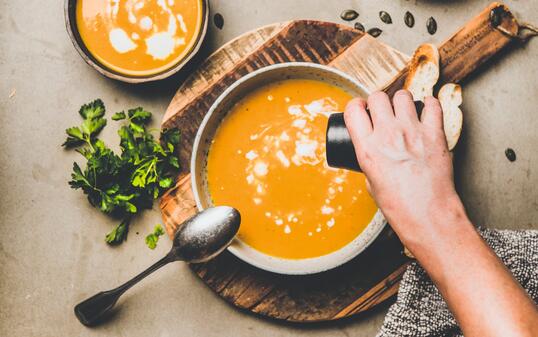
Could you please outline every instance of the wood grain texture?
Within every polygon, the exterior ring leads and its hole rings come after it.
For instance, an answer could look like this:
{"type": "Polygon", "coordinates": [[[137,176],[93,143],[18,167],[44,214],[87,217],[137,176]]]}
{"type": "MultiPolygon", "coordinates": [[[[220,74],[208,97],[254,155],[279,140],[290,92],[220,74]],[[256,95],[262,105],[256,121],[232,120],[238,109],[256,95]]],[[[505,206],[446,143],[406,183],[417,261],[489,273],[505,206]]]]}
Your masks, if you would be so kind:
{"type": "Polygon", "coordinates": [[[274,318],[298,322],[311,322],[342,318],[361,312],[381,302],[395,293],[408,260],[401,255],[402,247],[392,230],[387,227],[376,242],[357,258],[339,268],[321,274],[305,276],[294,276],[280,275],[260,270],[240,261],[230,253],[222,254],[212,261],[202,265],[192,265],[192,269],[202,278],[207,285],[227,301],[235,306],[260,314],[274,318]]]}
{"type": "MultiPolygon", "coordinates": [[[[492,10],[500,8],[503,13],[500,25],[507,31],[515,35],[518,30],[518,25],[513,15],[508,8],[503,3],[493,2],[463,27],[439,46],[438,46],[440,58],[440,77],[437,88],[448,82],[459,83],[470,74],[476,70],[490,59],[494,55],[512,43],[513,39],[494,27],[490,22],[490,15],[492,10]]],[[[404,68],[394,79],[386,84],[383,90],[392,96],[397,90],[401,88],[407,75],[407,68],[404,68]]]]}
{"type": "MultiPolygon", "coordinates": [[[[162,123],[162,128],[180,128],[182,135],[180,162],[184,170],[179,177],[177,185],[161,199],[162,218],[171,237],[180,223],[196,212],[188,170],[194,136],[203,117],[216,98],[237,79],[254,70],[270,64],[293,61],[305,61],[331,65],[353,76],[369,90],[383,89],[392,95],[400,87],[406,74],[406,65],[409,57],[367,35],[343,25],[304,20],[271,25],[246,34],[224,46],[207,59],[199,69],[180,88],[168,108],[162,123]]],[[[387,227],[373,244],[359,256],[343,266],[321,274],[306,276],[287,276],[266,272],[244,263],[227,251],[206,264],[191,265],[192,270],[213,290],[232,305],[262,315],[295,322],[309,322],[331,320],[350,316],[371,308],[394,295],[409,260],[402,253],[403,247],[392,230],[387,227]]],[[[509,43],[510,39],[489,25],[488,19],[491,9],[502,5],[494,3],[439,47],[442,65],[442,81],[457,83],[509,43]]],[[[509,15],[502,20],[507,29],[514,29],[509,15]]]]}

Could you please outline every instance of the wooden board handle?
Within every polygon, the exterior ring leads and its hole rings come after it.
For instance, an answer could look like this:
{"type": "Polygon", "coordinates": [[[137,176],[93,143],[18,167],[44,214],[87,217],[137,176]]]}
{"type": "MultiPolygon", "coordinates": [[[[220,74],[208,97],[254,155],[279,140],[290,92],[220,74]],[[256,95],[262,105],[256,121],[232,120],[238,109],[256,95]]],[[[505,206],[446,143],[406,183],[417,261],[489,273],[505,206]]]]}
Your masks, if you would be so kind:
{"type": "MultiPolygon", "coordinates": [[[[498,52],[510,43],[513,39],[506,32],[517,36],[518,26],[517,22],[507,6],[498,2],[494,2],[488,6],[479,14],[468,22],[452,36],[444,42],[438,47],[440,56],[440,65],[441,71],[439,84],[451,82],[458,83],[498,52]],[[502,27],[505,33],[501,31],[498,26],[502,27]]],[[[407,66],[387,85],[382,89],[391,96],[402,87],[408,71],[407,66]]]]}

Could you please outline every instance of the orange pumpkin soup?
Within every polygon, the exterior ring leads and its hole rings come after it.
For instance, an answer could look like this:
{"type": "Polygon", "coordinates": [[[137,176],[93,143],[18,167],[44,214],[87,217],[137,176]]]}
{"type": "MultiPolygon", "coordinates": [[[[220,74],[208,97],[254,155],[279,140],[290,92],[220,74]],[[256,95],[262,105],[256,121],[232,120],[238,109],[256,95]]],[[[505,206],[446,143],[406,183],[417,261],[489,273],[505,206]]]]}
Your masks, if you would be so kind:
{"type": "Polygon", "coordinates": [[[325,161],[325,132],[328,115],[333,112],[342,111],[350,95],[341,89],[319,81],[298,79],[289,79],[263,86],[245,96],[231,110],[218,129],[208,154],[207,175],[209,192],[215,205],[229,205],[238,209],[242,216],[242,224],[238,235],[242,241],[259,251],[272,256],[291,259],[313,258],[333,252],[349,243],[360,234],[373,218],[377,208],[365,187],[365,179],[363,174],[329,168],[325,161]]]}
{"type": "Polygon", "coordinates": [[[79,33],[85,45],[90,52],[100,63],[113,70],[126,75],[142,76],[154,74],[164,71],[176,64],[188,54],[194,46],[202,26],[202,0],[77,0],[76,20],[79,33]]]}

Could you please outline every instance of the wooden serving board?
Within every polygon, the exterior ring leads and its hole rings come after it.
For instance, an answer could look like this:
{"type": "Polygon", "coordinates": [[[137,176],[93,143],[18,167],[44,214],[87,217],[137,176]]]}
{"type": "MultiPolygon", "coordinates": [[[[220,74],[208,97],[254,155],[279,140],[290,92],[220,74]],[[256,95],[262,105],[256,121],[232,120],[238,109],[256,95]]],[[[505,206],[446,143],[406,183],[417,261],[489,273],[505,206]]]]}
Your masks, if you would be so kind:
{"type": "MultiPolygon", "coordinates": [[[[161,128],[177,128],[183,133],[179,156],[182,170],[176,185],[160,200],[163,218],[168,234],[172,237],[179,224],[196,212],[188,170],[194,137],[203,117],[216,98],[233,82],[252,71],[271,64],[294,61],[304,61],[330,65],[352,75],[370,91],[382,89],[392,93],[400,86],[405,75],[408,56],[359,31],[346,26],[325,22],[302,20],[270,25],[245,34],[230,42],[211,55],[181,86],[167,109],[161,128]]],[[[227,251],[208,263],[191,265],[192,270],[216,293],[234,306],[273,318],[299,322],[308,322],[332,320],[350,316],[368,309],[394,295],[409,260],[402,253],[402,245],[392,230],[388,226],[369,248],[352,261],[334,270],[310,276],[285,276],[263,271],[243,262],[227,251]]],[[[500,4],[494,3],[439,48],[444,67],[442,78],[446,81],[459,81],[479,65],[509,42],[509,38],[488,25],[489,10],[500,4]]],[[[511,19],[503,23],[511,27],[511,19]]]]}

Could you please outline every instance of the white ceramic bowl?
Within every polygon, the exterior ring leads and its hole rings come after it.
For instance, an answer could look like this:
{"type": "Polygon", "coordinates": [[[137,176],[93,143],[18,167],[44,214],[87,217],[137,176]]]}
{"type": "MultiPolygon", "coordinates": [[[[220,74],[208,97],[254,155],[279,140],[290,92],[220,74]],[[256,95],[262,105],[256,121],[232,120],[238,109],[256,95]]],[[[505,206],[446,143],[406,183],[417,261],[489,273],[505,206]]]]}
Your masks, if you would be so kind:
{"type": "MultiPolygon", "coordinates": [[[[259,69],[239,79],[220,95],[211,107],[203,120],[195,138],[191,161],[192,185],[194,196],[198,209],[202,210],[213,205],[207,186],[206,170],[207,164],[207,157],[211,142],[219,125],[235,103],[253,89],[270,82],[291,78],[312,79],[326,82],[341,88],[354,96],[366,97],[368,93],[364,87],[353,78],[340,71],[330,67],[311,63],[293,62],[273,65],[259,69]]],[[[299,275],[319,273],[339,266],[355,257],[371,244],[382,230],[386,222],[379,209],[369,224],[361,233],[348,244],[335,252],[318,257],[302,259],[287,259],[271,256],[258,251],[236,238],[228,250],[243,261],[262,269],[277,273],[299,275]]]]}

